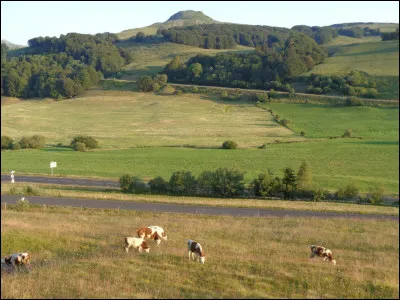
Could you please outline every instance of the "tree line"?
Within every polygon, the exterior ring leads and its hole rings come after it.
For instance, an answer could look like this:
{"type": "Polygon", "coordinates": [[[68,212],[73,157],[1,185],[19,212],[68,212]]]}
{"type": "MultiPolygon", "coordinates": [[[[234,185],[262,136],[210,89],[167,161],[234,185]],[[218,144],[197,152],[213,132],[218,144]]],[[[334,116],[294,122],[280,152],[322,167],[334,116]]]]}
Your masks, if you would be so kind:
{"type": "Polygon", "coordinates": [[[261,46],[256,48],[256,52],[249,54],[223,53],[215,55],[217,56],[198,55],[190,59],[186,62],[181,62],[179,57],[175,57],[171,62],[167,64],[163,71],[171,82],[184,83],[191,83],[203,85],[208,85],[243,88],[273,88],[279,90],[287,91],[291,87],[283,84],[289,79],[299,75],[309,70],[315,65],[321,63],[327,56],[326,52],[314,41],[310,37],[303,38],[300,34],[294,33],[285,41],[284,48],[280,51],[273,48],[261,46]]]}
{"type": "Polygon", "coordinates": [[[327,190],[312,184],[312,171],[310,165],[305,159],[301,164],[297,172],[294,169],[289,167],[285,168],[282,177],[277,176],[270,170],[262,172],[247,185],[243,182],[245,173],[233,168],[219,168],[214,171],[203,171],[196,177],[189,171],[182,170],[173,172],[168,181],[160,176],[150,179],[147,183],[139,177],[128,174],[122,175],[119,180],[122,193],[167,195],[180,196],[192,196],[226,198],[251,198],[272,199],[272,198],[293,200],[298,199],[304,200],[321,201],[325,200],[344,201],[358,200],[358,202],[363,203],[381,204],[383,200],[384,187],[380,186],[373,187],[371,195],[367,198],[360,197],[356,186],[350,183],[344,186],[340,186],[335,193],[329,193],[327,190]]]}
{"type": "Polygon", "coordinates": [[[131,62],[132,56],[130,51],[115,46],[116,36],[112,34],[106,33],[93,35],[71,33],[58,37],[44,37],[33,38],[28,41],[29,47],[25,52],[16,51],[17,55],[13,54],[5,44],[1,44],[1,95],[25,98],[40,97],[65,98],[78,95],[104,77],[119,71],[124,64],[131,62]]]}

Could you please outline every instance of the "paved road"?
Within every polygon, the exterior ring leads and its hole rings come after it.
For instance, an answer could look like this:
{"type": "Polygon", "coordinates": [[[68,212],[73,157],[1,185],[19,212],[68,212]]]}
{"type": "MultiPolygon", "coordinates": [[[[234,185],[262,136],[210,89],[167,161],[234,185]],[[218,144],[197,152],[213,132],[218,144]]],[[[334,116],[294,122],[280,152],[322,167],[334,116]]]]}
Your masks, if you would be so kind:
{"type": "MultiPolygon", "coordinates": [[[[119,209],[143,211],[181,213],[212,215],[246,216],[261,217],[308,217],[331,218],[347,218],[370,219],[381,219],[399,221],[399,216],[368,215],[362,214],[349,214],[329,212],[315,212],[307,211],[285,210],[274,210],[246,208],[218,207],[210,207],[190,205],[166,204],[135,202],[104,200],[77,199],[73,198],[42,197],[33,196],[25,197],[33,204],[41,204],[80,207],[92,208],[113,209],[119,208],[119,209]]],[[[16,195],[1,195],[1,203],[14,204],[21,197],[16,195]]]]}
{"type": "MultiPolygon", "coordinates": [[[[83,179],[72,178],[52,177],[28,176],[21,175],[15,174],[15,182],[25,182],[42,183],[51,184],[70,185],[89,186],[102,187],[106,187],[119,188],[120,186],[118,181],[105,180],[83,179]]],[[[1,174],[1,181],[6,181],[11,182],[10,175],[1,174]]]]}

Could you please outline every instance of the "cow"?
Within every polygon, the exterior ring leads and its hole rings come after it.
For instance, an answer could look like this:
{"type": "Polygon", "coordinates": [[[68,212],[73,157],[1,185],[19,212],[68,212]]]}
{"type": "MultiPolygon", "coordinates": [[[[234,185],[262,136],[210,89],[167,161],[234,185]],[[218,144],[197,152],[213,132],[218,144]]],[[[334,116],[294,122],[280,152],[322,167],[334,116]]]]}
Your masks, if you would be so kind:
{"type": "Polygon", "coordinates": [[[24,252],[22,253],[16,253],[9,256],[1,259],[1,270],[2,272],[11,273],[15,271],[19,271],[23,269],[29,272],[31,269],[30,260],[31,256],[28,252],[24,252]]]}
{"type": "Polygon", "coordinates": [[[125,247],[124,247],[127,253],[129,253],[129,249],[132,245],[132,247],[138,249],[138,250],[140,254],[143,250],[147,253],[149,253],[150,249],[146,243],[143,238],[131,237],[125,237],[125,247]]]}
{"type": "Polygon", "coordinates": [[[189,261],[191,257],[192,254],[192,259],[195,260],[195,253],[198,257],[198,259],[203,265],[205,262],[205,256],[204,251],[201,245],[197,242],[193,240],[188,240],[187,245],[188,245],[188,249],[189,261]]]}
{"type": "Polygon", "coordinates": [[[138,236],[139,237],[144,239],[144,238],[156,240],[157,246],[161,243],[161,239],[165,240],[166,241],[167,240],[167,236],[163,228],[162,228],[158,226],[150,226],[148,227],[142,227],[140,228],[136,231],[138,236]]]}
{"type": "Polygon", "coordinates": [[[323,257],[324,259],[324,261],[329,261],[336,265],[336,261],[333,257],[331,250],[321,246],[311,245],[311,253],[310,258],[313,259],[314,259],[315,256],[323,257]]]}

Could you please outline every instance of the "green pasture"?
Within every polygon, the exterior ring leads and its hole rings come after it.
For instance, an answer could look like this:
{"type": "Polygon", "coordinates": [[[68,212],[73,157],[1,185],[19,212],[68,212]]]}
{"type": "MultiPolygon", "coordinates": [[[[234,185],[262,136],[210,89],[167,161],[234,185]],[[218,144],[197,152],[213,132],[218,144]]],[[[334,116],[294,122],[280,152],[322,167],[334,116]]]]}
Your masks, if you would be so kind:
{"type": "Polygon", "coordinates": [[[398,194],[399,182],[399,149],[398,142],[393,141],[384,143],[373,141],[353,139],[339,139],[320,142],[269,144],[266,149],[238,149],[234,150],[214,149],[201,149],[170,147],[154,147],[119,150],[76,152],[66,148],[47,148],[40,150],[30,150],[8,151],[2,152],[1,159],[1,171],[7,173],[11,170],[16,170],[16,181],[19,174],[27,173],[44,174],[50,174],[49,161],[57,161],[57,167],[54,171],[55,175],[67,176],[72,175],[87,177],[105,177],[117,179],[122,175],[127,173],[148,179],[161,176],[168,180],[174,171],[183,170],[191,171],[193,175],[197,176],[203,171],[216,169],[220,167],[235,168],[245,172],[245,179],[248,183],[255,178],[261,172],[271,169],[277,176],[282,176],[284,167],[292,167],[297,171],[303,159],[307,159],[311,165],[314,183],[331,190],[336,190],[339,186],[353,183],[359,188],[360,192],[369,192],[371,187],[377,184],[381,184],[385,187],[386,193],[398,194]]]}
{"type": "Polygon", "coordinates": [[[343,75],[348,73],[352,70],[359,70],[367,73],[375,78],[377,82],[376,87],[379,93],[379,98],[386,99],[399,99],[399,41],[387,41],[383,42],[379,40],[375,41],[373,37],[361,39],[359,43],[354,43],[355,38],[339,37],[325,46],[330,56],[321,64],[315,66],[309,73],[313,73],[327,75],[343,75]]]}
{"type": "Polygon", "coordinates": [[[275,103],[269,103],[262,106],[266,108],[270,109],[282,119],[286,119],[290,121],[289,127],[297,133],[305,131],[305,137],[312,138],[327,138],[342,135],[346,129],[351,128],[355,137],[361,137],[365,140],[376,141],[378,144],[380,140],[384,146],[386,142],[399,142],[399,107],[393,107],[343,106],[324,104],[297,104],[275,103]]]}

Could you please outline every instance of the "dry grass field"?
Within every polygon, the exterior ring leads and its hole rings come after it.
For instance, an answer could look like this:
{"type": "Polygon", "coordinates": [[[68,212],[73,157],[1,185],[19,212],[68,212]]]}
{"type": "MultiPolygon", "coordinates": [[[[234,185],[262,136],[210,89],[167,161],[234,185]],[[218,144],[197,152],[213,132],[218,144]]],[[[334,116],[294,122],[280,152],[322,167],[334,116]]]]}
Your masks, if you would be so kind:
{"type": "Polygon", "coordinates": [[[131,211],[84,210],[68,208],[18,208],[9,206],[1,211],[1,257],[17,251],[29,251],[32,255],[33,273],[1,277],[1,298],[215,298],[349,298],[374,299],[399,297],[399,227],[397,222],[373,220],[340,219],[216,217],[163,213],[142,213],[131,211]],[[123,237],[132,235],[139,226],[159,225],[163,227],[168,235],[168,241],[162,241],[159,247],[150,241],[150,254],[140,253],[131,249],[128,255],[123,248],[123,237]],[[318,259],[313,262],[309,260],[311,244],[323,245],[331,249],[337,262],[336,266],[318,259]],[[205,250],[206,261],[204,265],[188,260],[186,242],[189,238],[199,241],[205,250]]]}
{"type": "Polygon", "coordinates": [[[93,90],[78,98],[59,102],[51,100],[9,101],[10,103],[2,108],[1,134],[10,136],[18,141],[23,136],[31,136],[35,134],[40,134],[46,137],[48,143],[56,143],[69,144],[74,135],[81,134],[93,136],[97,139],[101,145],[102,149],[121,149],[142,146],[162,146],[195,145],[201,147],[220,147],[225,140],[234,140],[243,148],[261,145],[266,142],[274,140],[278,137],[282,137],[289,141],[305,139],[295,135],[292,131],[277,124],[269,113],[248,103],[230,102],[222,102],[213,97],[196,94],[190,94],[178,96],[170,95],[159,95],[125,91],[111,91],[93,90]]]}

